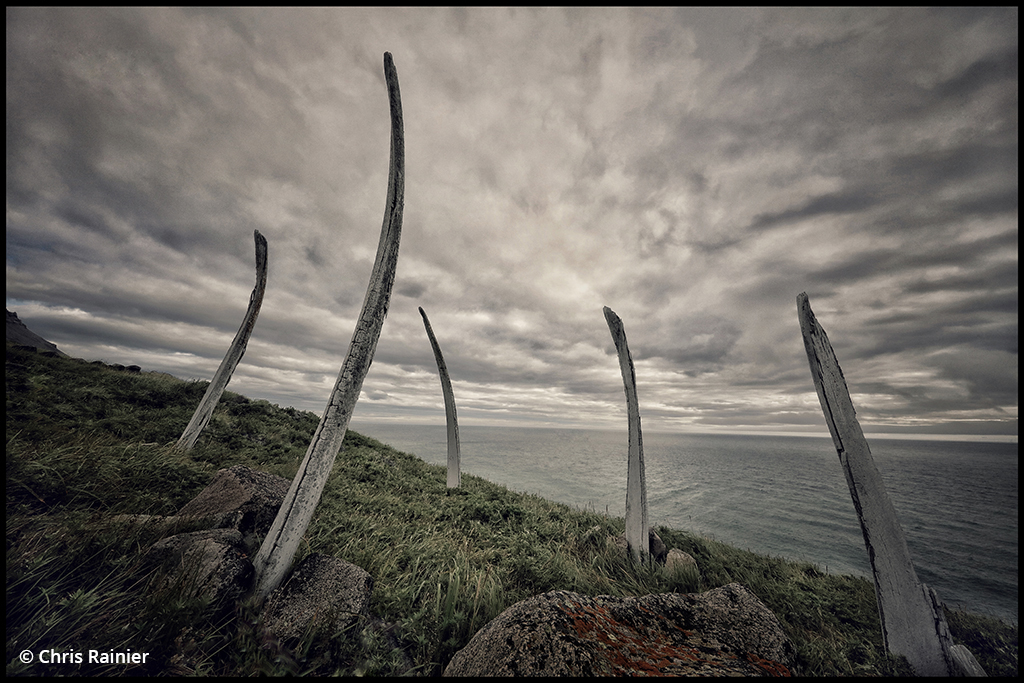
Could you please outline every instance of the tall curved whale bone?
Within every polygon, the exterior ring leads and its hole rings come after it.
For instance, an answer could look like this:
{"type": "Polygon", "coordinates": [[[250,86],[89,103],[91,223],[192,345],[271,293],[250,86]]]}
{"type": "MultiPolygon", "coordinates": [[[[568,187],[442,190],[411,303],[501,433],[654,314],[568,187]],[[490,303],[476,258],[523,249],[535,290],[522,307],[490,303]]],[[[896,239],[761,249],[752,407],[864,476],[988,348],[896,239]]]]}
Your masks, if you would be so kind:
{"type": "Polygon", "coordinates": [[[187,451],[192,449],[196,441],[209,422],[210,418],[245,351],[261,307],[267,283],[268,251],[266,239],[258,230],[254,230],[256,261],[256,283],[250,297],[249,305],[241,326],[237,332],[226,354],[191,419],[175,446],[178,450],[187,451]]]}
{"type": "Polygon", "coordinates": [[[905,656],[918,675],[929,676],[957,675],[964,673],[985,675],[983,671],[966,647],[952,643],[943,612],[934,590],[919,581],[910,556],[903,531],[858,421],[845,379],[827,335],[814,316],[806,292],[797,297],[799,322],[812,377],[826,421],[844,471],[863,535],[875,585],[884,644],[889,651],[905,656]]]}
{"type": "Polygon", "coordinates": [[[366,374],[370,367],[388,307],[397,264],[404,203],[404,138],[402,108],[397,74],[391,53],[384,53],[384,70],[390,105],[391,129],[390,168],[385,210],[378,250],[361,312],[345,359],[323,415],[304,458],[268,534],[253,561],[256,573],[254,597],[259,604],[280,584],[290,567],[301,539],[308,526],[340,449],[366,374]]]}
{"type": "Polygon", "coordinates": [[[460,487],[460,445],[455,400],[448,371],[439,345],[433,332],[427,316],[422,307],[418,307],[419,312],[423,320],[427,334],[433,350],[440,378],[446,415],[447,433],[447,463],[448,467],[447,476],[447,488],[456,488],[460,487]]]}
{"type": "Polygon", "coordinates": [[[629,351],[622,321],[608,306],[602,308],[617,351],[626,396],[628,420],[628,461],[625,524],[625,532],[627,544],[635,559],[639,561],[649,557],[649,532],[647,498],[640,419],[637,395],[634,365],[629,351]]]}

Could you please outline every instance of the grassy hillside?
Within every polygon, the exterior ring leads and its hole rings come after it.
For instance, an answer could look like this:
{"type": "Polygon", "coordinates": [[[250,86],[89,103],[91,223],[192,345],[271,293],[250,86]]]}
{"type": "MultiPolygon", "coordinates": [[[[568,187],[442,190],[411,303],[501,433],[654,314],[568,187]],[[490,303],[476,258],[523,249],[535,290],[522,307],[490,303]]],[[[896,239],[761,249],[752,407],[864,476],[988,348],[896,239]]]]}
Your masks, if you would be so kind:
{"type": "MultiPolygon", "coordinates": [[[[701,574],[668,577],[659,569],[633,566],[605,543],[609,535],[623,533],[623,520],[517,493],[465,473],[461,490],[447,490],[444,469],[350,431],[300,551],[331,554],[365,568],[375,580],[371,609],[382,621],[375,629],[332,637],[311,633],[299,644],[278,644],[261,634],[257,615],[241,609],[221,614],[199,600],[184,598],[174,586],[158,590],[156,572],[142,568],[138,559],[160,535],[110,518],[117,513],[171,515],[204,488],[218,468],[243,464],[292,478],[319,420],[316,415],[227,392],[195,449],[184,455],[171,449],[208,385],[151,373],[131,373],[104,366],[7,348],[6,571],[7,675],[284,674],[438,674],[475,632],[509,606],[532,595],[555,589],[620,596],[706,590],[737,580],[750,588],[776,613],[798,649],[797,673],[808,675],[890,675],[910,672],[905,660],[884,657],[872,585],[861,578],[825,574],[813,565],[757,555],[680,530],[656,529],[669,547],[678,547],[697,558],[701,574]],[[88,650],[150,652],[145,666],[20,663],[19,652],[88,650]]],[[[1017,675],[1017,628],[996,620],[962,613],[947,613],[955,639],[967,645],[990,674],[1017,675]]]]}

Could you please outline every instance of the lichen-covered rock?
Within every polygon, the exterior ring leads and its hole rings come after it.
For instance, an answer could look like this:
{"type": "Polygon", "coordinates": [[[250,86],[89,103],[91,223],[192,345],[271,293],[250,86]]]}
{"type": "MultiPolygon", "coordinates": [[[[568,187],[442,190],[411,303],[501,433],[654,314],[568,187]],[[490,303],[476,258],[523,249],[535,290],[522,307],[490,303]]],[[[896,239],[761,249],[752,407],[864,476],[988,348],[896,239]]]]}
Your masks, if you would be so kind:
{"type": "Polygon", "coordinates": [[[327,625],[334,634],[340,632],[353,622],[368,616],[373,579],[364,569],[338,558],[315,553],[306,557],[295,569],[286,584],[272,592],[266,600],[263,613],[266,628],[283,640],[301,637],[308,628],[327,625]]]}
{"type": "Polygon", "coordinates": [[[481,630],[449,663],[444,676],[593,676],[630,675],[749,676],[788,675],[795,651],[774,614],[744,586],[735,583],[700,594],[662,594],[625,598],[605,596],[592,597],[564,591],[546,593],[513,605],[481,630]]]}

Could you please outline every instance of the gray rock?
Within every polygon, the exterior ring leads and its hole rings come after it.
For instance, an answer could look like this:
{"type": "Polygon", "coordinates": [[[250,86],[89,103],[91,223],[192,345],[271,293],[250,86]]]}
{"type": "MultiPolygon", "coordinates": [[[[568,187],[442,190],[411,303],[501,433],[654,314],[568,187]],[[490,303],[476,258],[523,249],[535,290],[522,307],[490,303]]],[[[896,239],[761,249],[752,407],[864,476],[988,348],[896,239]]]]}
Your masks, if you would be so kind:
{"type": "Polygon", "coordinates": [[[228,603],[239,600],[249,588],[254,570],[242,544],[242,534],[234,529],[213,529],[175,535],[157,542],[150,547],[143,559],[145,563],[169,565],[169,571],[158,587],[162,589],[181,582],[184,588],[183,595],[205,597],[218,604],[228,603]]]}
{"type": "MultiPolygon", "coordinates": [[[[664,565],[668,552],[667,546],[653,529],[649,529],[648,533],[649,541],[649,550],[651,558],[664,565]]],[[[613,543],[624,553],[629,554],[629,546],[625,534],[621,534],[613,539],[613,543]]]]}
{"type": "Polygon", "coordinates": [[[222,544],[232,546],[240,546],[242,542],[242,536],[240,532],[234,529],[213,529],[177,534],[163,539],[153,544],[147,551],[143,558],[144,563],[161,564],[171,561],[177,562],[191,545],[209,540],[222,544]]]}
{"type": "Polygon", "coordinates": [[[665,564],[668,552],[668,548],[653,528],[649,530],[649,550],[653,559],[659,563],[665,564]]]}
{"type": "Polygon", "coordinates": [[[295,569],[286,584],[271,592],[264,605],[264,624],[268,630],[283,640],[301,637],[310,627],[326,626],[332,635],[339,633],[355,622],[369,615],[369,606],[373,580],[367,572],[357,566],[334,557],[316,553],[306,557],[295,569]]]}
{"type": "Polygon", "coordinates": [[[288,479],[240,465],[218,471],[209,485],[175,515],[165,516],[140,514],[132,515],[115,515],[111,519],[118,522],[159,527],[163,533],[173,532],[178,528],[189,526],[213,529],[235,529],[242,532],[245,545],[250,550],[256,545],[256,536],[265,535],[280,505],[289,484],[288,479]]]}
{"type": "Polygon", "coordinates": [[[670,573],[684,571],[690,568],[694,570],[698,570],[697,563],[695,559],[690,555],[676,548],[672,548],[668,553],[665,563],[665,572],[670,573]]]}
{"type": "Polygon", "coordinates": [[[466,647],[457,653],[444,672],[444,676],[577,676],[642,675],[745,676],[788,675],[795,651],[774,614],[744,586],[735,583],[700,594],[663,594],[624,598],[605,596],[591,597],[563,591],[546,593],[515,604],[478,632],[466,647]]]}
{"type": "Polygon", "coordinates": [[[192,500],[179,510],[176,517],[183,518],[209,518],[213,526],[240,530],[247,548],[255,548],[259,538],[266,535],[281,505],[290,484],[287,479],[242,465],[237,465],[226,469],[219,470],[209,485],[192,500]]]}

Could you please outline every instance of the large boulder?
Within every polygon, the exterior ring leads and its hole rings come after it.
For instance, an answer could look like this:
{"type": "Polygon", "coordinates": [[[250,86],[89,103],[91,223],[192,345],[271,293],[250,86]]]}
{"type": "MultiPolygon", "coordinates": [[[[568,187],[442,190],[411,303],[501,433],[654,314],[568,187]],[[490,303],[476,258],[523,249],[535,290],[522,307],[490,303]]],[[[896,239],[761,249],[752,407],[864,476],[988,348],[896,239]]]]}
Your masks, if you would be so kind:
{"type": "Polygon", "coordinates": [[[330,638],[354,623],[368,616],[373,579],[364,569],[338,558],[315,553],[305,557],[294,570],[288,581],[268,596],[263,609],[264,623],[267,629],[283,640],[299,638],[310,628],[327,627],[330,638]]]}
{"type": "Polygon", "coordinates": [[[550,592],[516,603],[479,631],[453,658],[444,672],[444,676],[597,676],[624,675],[751,676],[789,675],[795,651],[774,614],[744,586],[735,583],[700,594],[661,594],[624,598],[605,596],[592,597],[564,591],[550,592]]]}
{"type": "Polygon", "coordinates": [[[255,551],[258,542],[268,532],[290,486],[289,479],[256,470],[243,465],[237,465],[217,472],[210,484],[173,516],[138,514],[125,514],[113,516],[112,520],[138,525],[157,526],[168,532],[185,526],[212,529],[235,529],[242,534],[243,542],[248,550],[255,551]]]}
{"type": "Polygon", "coordinates": [[[176,513],[175,518],[209,519],[214,528],[233,528],[241,532],[246,546],[253,550],[258,539],[267,534],[285,497],[291,482],[283,477],[260,471],[241,465],[219,470],[208,486],[176,513]]]}
{"type": "Polygon", "coordinates": [[[177,534],[157,542],[146,551],[143,561],[154,565],[161,564],[168,567],[169,571],[164,577],[158,588],[165,588],[179,582],[183,584],[183,595],[204,597],[216,604],[228,604],[241,598],[249,588],[254,572],[252,564],[244,550],[241,533],[234,529],[213,529],[188,533],[177,534]]]}

